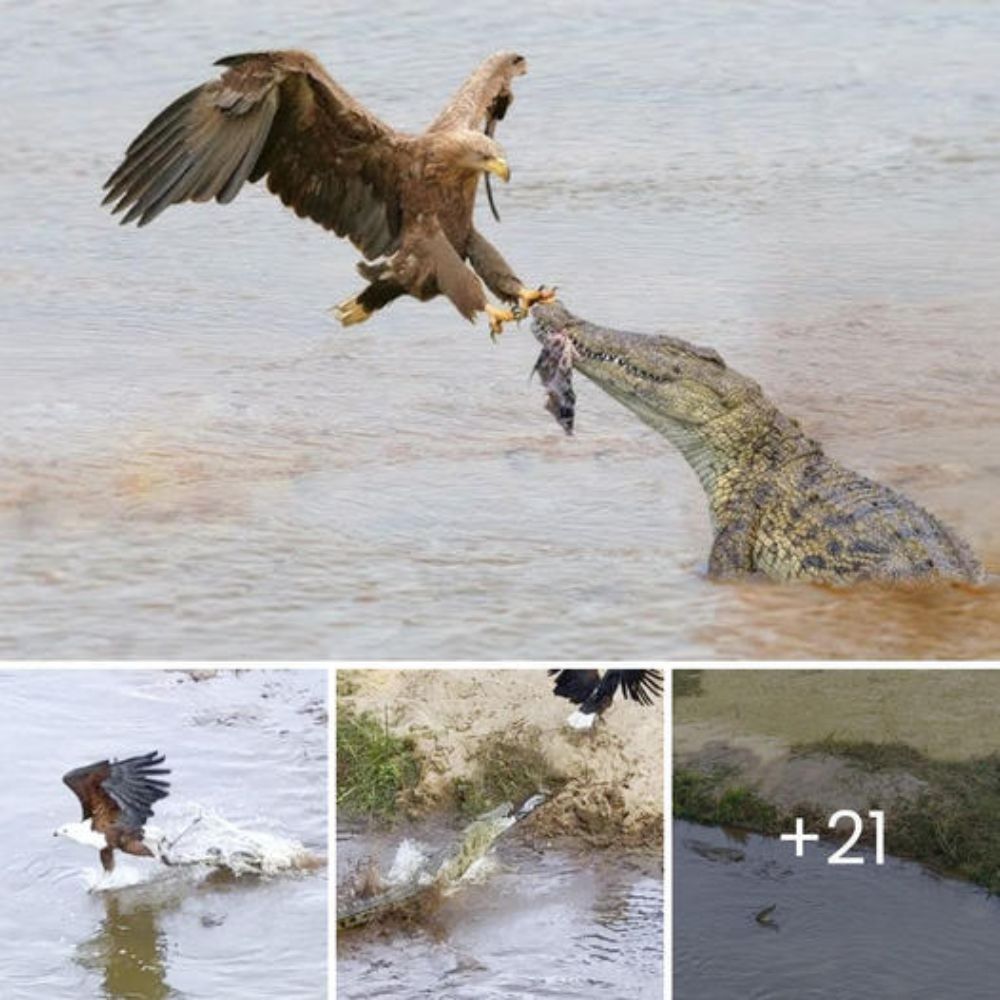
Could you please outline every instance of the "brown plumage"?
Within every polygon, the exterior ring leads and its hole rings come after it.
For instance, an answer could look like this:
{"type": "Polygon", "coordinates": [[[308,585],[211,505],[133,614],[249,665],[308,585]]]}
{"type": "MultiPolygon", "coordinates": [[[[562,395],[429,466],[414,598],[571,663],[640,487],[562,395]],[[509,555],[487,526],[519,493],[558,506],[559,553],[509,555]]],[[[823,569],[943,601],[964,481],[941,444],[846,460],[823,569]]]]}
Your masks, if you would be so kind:
{"type": "Polygon", "coordinates": [[[169,783],[159,777],[170,773],[169,769],[159,767],[165,757],[154,752],[120,761],[105,760],[73,770],[63,776],[63,781],[77,796],[83,809],[83,820],[91,819],[91,830],[104,835],[106,846],[100,850],[102,865],[108,873],[114,869],[114,848],[136,856],[156,856],[143,841],[145,823],[153,814],[152,804],[168,795],[169,783]]]}
{"type": "Polygon", "coordinates": [[[525,308],[552,293],[526,289],[497,250],[472,225],[478,177],[488,172],[509,179],[509,167],[492,133],[512,102],[512,79],[526,71],[522,56],[504,51],[485,59],[428,129],[416,137],[393,130],[344,91],[311,55],[296,50],[233,55],[217,62],[226,68],[221,77],[185,93],[156,117],[131,144],[124,159],[106,183],[105,203],[115,202],[113,212],[125,212],[122,222],[146,225],[171,205],[187,201],[232,201],[244,183],[267,179],[267,188],[300,215],[351,241],[369,262],[358,265],[369,286],[336,308],[344,325],[359,322],[404,293],[425,301],[443,292],[467,320],[486,310],[494,330],[515,314],[489,307],[480,278],[499,299],[525,308]]]}

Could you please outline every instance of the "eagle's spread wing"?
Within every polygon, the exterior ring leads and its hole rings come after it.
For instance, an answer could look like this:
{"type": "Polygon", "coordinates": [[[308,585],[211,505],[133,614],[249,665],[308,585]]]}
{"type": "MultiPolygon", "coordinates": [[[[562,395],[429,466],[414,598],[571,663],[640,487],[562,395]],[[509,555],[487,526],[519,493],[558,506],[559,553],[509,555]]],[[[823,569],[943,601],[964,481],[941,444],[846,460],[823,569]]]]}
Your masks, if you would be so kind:
{"type": "Polygon", "coordinates": [[[549,671],[549,675],[557,677],[553,694],[567,699],[576,704],[581,704],[592,695],[600,683],[600,674],[598,670],[556,669],[549,671]]]}
{"type": "Polygon", "coordinates": [[[106,203],[116,201],[114,212],[127,210],[122,222],[148,223],[170,205],[188,201],[231,201],[246,181],[255,182],[266,175],[268,188],[298,213],[347,238],[370,260],[392,251],[398,243],[401,221],[399,193],[401,147],[408,141],[377,118],[332,80],[315,58],[303,52],[277,51],[230,56],[217,62],[227,68],[221,77],[185,93],[156,117],[131,144],[122,163],[106,182],[106,203]]]}
{"type": "Polygon", "coordinates": [[[568,699],[574,703],[590,707],[608,703],[620,687],[625,698],[629,698],[644,706],[651,705],[654,698],[662,695],[662,672],[657,670],[607,670],[602,677],[597,670],[567,670],[549,670],[550,675],[556,675],[555,694],[568,699]]]}
{"type": "Polygon", "coordinates": [[[68,772],[63,778],[64,783],[76,794],[83,808],[83,820],[92,819],[94,829],[103,833],[114,824],[128,830],[141,830],[148,818],[153,815],[152,804],[168,795],[169,783],[158,777],[170,773],[168,769],[159,767],[165,758],[155,752],[112,763],[106,760],[68,772]]]}
{"type": "Polygon", "coordinates": [[[475,130],[484,129],[488,135],[493,136],[496,122],[504,117],[513,99],[512,84],[513,78],[526,73],[526,62],[523,56],[509,52],[499,52],[487,58],[465,82],[448,105],[430,126],[429,131],[444,131],[457,128],[465,128],[475,130]]]}
{"type": "Polygon", "coordinates": [[[662,693],[662,684],[663,676],[660,670],[644,669],[646,670],[623,670],[615,672],[621,675],[620,680],[622,690],[624,697],[633,699],[641,705],[647,706],[652,704],[655,697],[659,697],[662,693]]]}
{"type": "MultiPolygon", "coordinates": [[[[513,78],[526,72],[526,62],[523,56],[509,52],[499,52],[486,59],[481,65],[465,82],[445,109],[431,125],[428,131],[443,131],[455,128],[484,129],[485,133],[492,138],[495,132],[496,123],[504,117],[514,97],[511,87],[513,78]]],[[[496,207],[489,173],[485,181],[490,209],[495,218],[500,222],[500,216],[496,207]]]]}

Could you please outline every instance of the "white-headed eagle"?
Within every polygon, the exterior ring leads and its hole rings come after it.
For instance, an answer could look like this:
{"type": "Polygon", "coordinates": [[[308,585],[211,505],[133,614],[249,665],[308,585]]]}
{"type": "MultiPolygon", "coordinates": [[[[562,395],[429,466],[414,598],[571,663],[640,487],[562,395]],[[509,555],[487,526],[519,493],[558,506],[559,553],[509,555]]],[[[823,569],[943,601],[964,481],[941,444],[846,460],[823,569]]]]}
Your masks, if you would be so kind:
{"type": "Polygon", "coordinates": [[[220,77],[186,92],[152,120],[128,148],[125,158],[107,181],[105,203],[114,202],[114,212],[126,211],[122,221],[145,225],[171,205],[189,201],[231,202],[244,184],[266,178],[267,188],[297,213],[350,240],[366,259],[357,269],[369,283],[363,291],[335,308],[343,325],[357,324],[404,293],[423,301],[444,293],[467,320],[485,310],[495,335],[509,319],[518,318],[535,302],[552,300],[553,291],[527,289],[500,254],[473,226],[474,201],[480,176],[510,178],[508,162],[492,135],[512,102],[511,80],[527,71],[523,56],[503,51],[486,59],[425,131],[415,136],[394,130],[347,93],[310,53],[290,50],[241,54],[217,60],[225,69],[220,77]],[[516,308],[500,309],[487,303],[482,281],[500,299],[516,308]]]}
{"type": "Polygon", "coordinates": [[[169,783],[160,777],[171,772],[160,766],[166,758],[154,752],[118,761],[105,760],[72,770],[63,776],[63,781],[74,793],[82,804],[84,822],[91,819],[90,837],[75,836],[73,828],[83,824],[71,824],[57,831],[100,849],[100,857],[105,872],[114,870],[114,849],[137,856],[162,857],[144,842],[144,826],[153,813],[153,804],[168,795],[169,783]]]}
{"type": "Polygon", "coordinates": [[[652,705],[654,697],[662,695],[662,671],[649,669],[623,670],[606,670],[602,676],[598,670],[554,669],[548,672],[556,677],[554,693],[580,706],[567,720],[568,725],[576,729],[590,729],[603,712],[610,706],[616,692],[620,688],[624,697],[644,706],[652,705]]]}

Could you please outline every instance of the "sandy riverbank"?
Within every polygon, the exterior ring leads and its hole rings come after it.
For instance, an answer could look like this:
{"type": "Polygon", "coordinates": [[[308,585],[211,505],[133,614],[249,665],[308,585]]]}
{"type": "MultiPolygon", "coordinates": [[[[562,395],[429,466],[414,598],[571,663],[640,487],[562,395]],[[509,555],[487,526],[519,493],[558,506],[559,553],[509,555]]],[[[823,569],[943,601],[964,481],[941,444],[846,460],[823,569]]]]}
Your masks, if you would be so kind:
{"type": "Polygon", "coordinates": [[[386,716],[394,734],[411,736],[424,766],[414,800],[427,812],[447,805],[454,780],[473,776],[478,748],[497,734],[535,728],[547,764],[564,785],[531,820],[536,835],[572,834],[598,845],[613,843],[648,847],[662,842],[664,737],[662,701],[650,709],[617,699],[594,734],[577,734],[563,725],[573,706],[551,695],[552,682],[543,671],[483,668],[468,670],[342,670],[338,704],[357,712],[371,711],[380,719],[386,716]]]}

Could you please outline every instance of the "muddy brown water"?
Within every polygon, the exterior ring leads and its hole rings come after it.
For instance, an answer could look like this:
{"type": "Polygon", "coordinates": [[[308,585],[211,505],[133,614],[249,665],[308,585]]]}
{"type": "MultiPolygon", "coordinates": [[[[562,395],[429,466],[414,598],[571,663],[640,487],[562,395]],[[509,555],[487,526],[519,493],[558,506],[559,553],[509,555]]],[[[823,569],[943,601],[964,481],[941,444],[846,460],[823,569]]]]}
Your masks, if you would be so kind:
{"type": "MultiPolygon", "coordinates": [[[[488,869],[473,880],[464,882],[412,927],[376,926],[337,932],[337,1000],[441,998],[445,1000],[498,1000],[510,997],[533,997],[623,1000],[659,1000],[663,995],[663,858],[654,852],[582,851],[569,840],[535,848],[516,826],[501,838],[488,855],[488,869]]],[[[418,827],[375,833],[345,824],[337,830],[338,886],[361,857],[376,857],[383,872],[388,872],[403,839],[430,853],[459,837],[459,830],[443,824],[423,823],[418,827]]]]}
{"type": "Polygon", "coordinates": [[[1000,932],[1000,901],[972,885],[932,875],[919,865],[887,857],[885,866],[874,867],[870,851],[855,851],[866,859],[864,866],[829,866],[825,859],[834,847],[810,845],[802,859],[795,858],[793,844],[755,835],[732,838],[719,829],[675,821],[673,879],[673,988],[679,1000],[726,1000],[736,996],[754,1000],[824,1000],[832,995],[881,997],[887,1000],[938,1000],[942,997],[984,998],[995,995],[1000,966],[995,940],[1000,932]],[[757,922],[756,914],[773,904],[770,927],[757,922]]]}
{"type": "MultiPolygon", "coordinates": [[[[327,996],[326,870],[235,878],[192,867],[166,868],[154,861],[118,855],[113,888],[104,887],[97,851],[52,835],[57,826],[80,820],[80,804],[60,780],[64,771],[110,756],[126,756],[159,748],[171,769],[171,795],[157,805],[152,822],[170,836],[181,833],[194,813],[216,832],[209,846],[224,849],[236,830],[268,834],[278,843],[297,842],[318,857],[326,854],[326,677],[323,671],[229,673],[197,684],[181,673],[157,671],[36,671],[0,672],[0,699],[4,714],[0,737],[5,776],[0,789],[0,967],[4,1000],[69,1000],[83,997],[107,1000],[321,1000],[327,996]]],[[[177,841],[175,853],[183,852],[194,832],[177,841]]]]}
{"type": "Polygon", "coordinates": [[[529,282],[557,284],[569,307],[601,323],[681,335],[716,347],[847,464],[905,491],[956,527],[994,572],[999,569],[1000,412],[995,391],[1000,364],[1000,106],[996,4],[915,2],[902,15],[856,0],[817,5],[698,3],[440,5],[420,12],[395,0],[376,5],[197,3],[72,5],[49,1],[4,7],[1,120],[7,151],[0,164],[4,250],[0,266],[0,655],[26,657],[857,657],[991,657],[999,650],[1000,588],[919,593],[713,584],[703,576],[711,535],[697,480],[667,443],[581,378],[577,436],[569,440],[543,410],[543,391],[528,380],[537,346],[525,327],[492,344],[444,304],[399,303],[364,327],[340,330],[323,310],[359,288],[352,250],[253,189],[229,206],[175,207],[146,230],[120,229],[99,205],[99,187],[132,137],[163,104],[212,73],[211,60],[228,52],[296,44],[314,49],[338,79],[392,123],[414,129],[427,122],[477,59],[500,46],[524,50],[532,67],[501,130],[514,180],[498,192],[503,226],[478,218],[529,282]]]}

